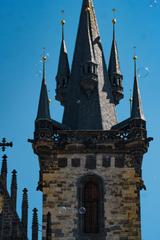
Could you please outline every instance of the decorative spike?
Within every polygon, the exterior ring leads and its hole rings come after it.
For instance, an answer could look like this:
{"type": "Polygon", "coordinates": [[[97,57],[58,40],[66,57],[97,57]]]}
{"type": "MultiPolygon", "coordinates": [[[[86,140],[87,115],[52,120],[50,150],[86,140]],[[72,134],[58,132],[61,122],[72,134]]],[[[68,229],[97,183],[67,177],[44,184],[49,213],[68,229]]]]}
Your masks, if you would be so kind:
{"type": "Polygon", "coordinates": [[[3,182],[5,188],[7,189],[7,171],[8,173],[7,168],[7,157],[8,156],[4,155],[3,155],[2,159],[3,157],[1,171],[1,175],[3,182]]]}
{"type": "Polygon", "coordinates": [[[63,106],[65,102],[65,100],[66,92],[70,76],[70,70],[67,51],[65,40],[64,37],[64,30],[65,20],[63,19],[61,20],[62,30],[62,39],[60,52],[58,68],[56,79],[57,84],[56,95],[56,100],[60,101],[63,106]]]}
{"type": "Polygon", "coordinates": [[[132,105],[131,118],[137,118],[145,120],[144,114],[142,108],[141,100],[140,91],[138,83],[137,70],[137,57],[135,54],[133,58],[134,62],[134,83],[133,92],[132,105]]]}
{"type": "Polygon", "coordinates": [[[118,51],[116,40],[115,27],[117,21],[115,18],[112,20],[113,28],[113,37],[111,51],[110,57],[109,64],[108,72],[112,87],[112,92],[115,104],[117,105],[119,102],[123,97],[123,89],[122,84],[123,76],[120,69],[120,65],[118,51]]]}
{"type": "Polygon", "coordinates": [[[52,238],[52,233],[51,220],[51,214],[52,213],[48,212],[47,217],[47,221],[46,234],[46,240],[51,240],[52,238]]]}
{"type": "Polygon", "coordinates": [[[23,228],[24,235],[24,239],[27,239],[28,221],[28,191],[25,187],[23,191],[22,207],[22,221],[21,219],[23,228]]]}
{"type": "Polygon", "coordinates": [[[14,210],[16,211],[17,199],[17,175],[15,174],[17,174],[16,170],[13,170],[12,175],[11,190],[11,198],[13,205],[14,210]]]}
{"type": "Polygon", "coordinates": [[[42,57],[43,67],[43,72],[42,83],[40,96],[38,110],[37,119],[35,120],[42,120],[40,119],[44,120],[49,119],[49,120],[51,119],[50,114],[49,105],[49,101],[47,89],[46,82],[46,65],[47,57],[45,56],[45,52],[44,52],[42,57]]]}
{"type": "Polygon", "coordinates": [[[38,214],[37,213],[38,211],[35,207],[33,210],[32,226],[32,240],[38,240],[38,214]]]}

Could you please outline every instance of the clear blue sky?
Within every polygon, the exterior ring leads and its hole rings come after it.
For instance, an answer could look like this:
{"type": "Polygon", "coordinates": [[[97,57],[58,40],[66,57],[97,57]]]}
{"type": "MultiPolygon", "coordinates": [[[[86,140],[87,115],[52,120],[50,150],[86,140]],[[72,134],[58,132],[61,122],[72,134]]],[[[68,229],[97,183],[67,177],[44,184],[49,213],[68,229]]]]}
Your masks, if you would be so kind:
{"type": "MultiPolygon", "coordinates": [[[[9,166],[9,182],[12,169],[16,168],[18,172],[18,212],[21,214],[20,210],[21,206],[21,192],[24,187],[28,187],[29,191],[29,214],[30,218],[29,227],[31,228],[31,212],[34,207],[40,208],[41,204],[41,194],[36,192],[36,186],[38,179],[38,159],[33,153],[31,146],[26,140],[33,137],[34,125],[34,121],[36,114],[41,82],[41,65],[40,60],[42,49],[45,46],[50,56],[47,65],[47,82],[49,91],[49,95],[52,100],[51,107],[52,117],[60,122],[62,115],[62,109],[59,104],[54,99],[55,91],[55,78],[58,61],[61,33],[60,21],[61,17],[61,10],[65,9],[66,29],[66,41],[71,65],[81,5],[82,0],[0,0],[0,108],[1,112],[0,123],[0,137],[6,137],[14,142],[14,148],[7,150],[9,166]]],[[[160,1],[155,2],[149,0],[94,0],[102,40],[107,62],[108,61],[112,35],[112,27],[111,23],[113,7],[117,8],[117,37],[121,66],[124,77],[124,82],[125,98],[117,109],[119,121],[129,117],[129,102],[130,90],[133,85],[133,64],[132,60],[133,50],[133,46],[137,45],[137,54],[139,58],[138,64],[140,69],[149,68],[149,75],[145,78],[140,78],[140,85],[144,112],[147,120],[148,130],[148,135],[154,137],[154,141],[144,159],[143,166],[143,178],[147,187],[147,191],[141,193],[143,240],[160,240],[160,234],[159,222],[160,218],[160,168],[160,106],[159,108],[160,96],[159,92],[160,86],[159,74],[160,66],[160,30],[159,26],[160,20],[160,1]],[[154,6],[151,7],[152,2],[154,6]]]]}

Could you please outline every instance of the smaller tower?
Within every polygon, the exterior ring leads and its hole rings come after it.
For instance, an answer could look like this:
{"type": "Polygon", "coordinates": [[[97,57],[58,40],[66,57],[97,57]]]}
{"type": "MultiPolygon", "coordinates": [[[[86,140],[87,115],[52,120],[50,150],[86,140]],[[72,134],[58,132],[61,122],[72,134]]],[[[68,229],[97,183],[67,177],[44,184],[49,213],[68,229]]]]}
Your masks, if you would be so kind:
{"type": "Polygon", "coordinates": [[[43,72],[41,89],[39,101],[37,117],[35,123],[35,139],[47,139],[51,138],[52,134],[52,121],[50,116],[49,101],[47,89],[46,82],[46,65],[47,57],[45,56],[45,52],[44,52],[42,57],[43,67],[43,72]]]}
{"type": "Polygon", "coordinates": [[[57,84],[56,91],[56,97],[55,95],[56,100],[60,101],[61,104],[64,105],[66,96],[68,83],[70,78],[70,70],[67,51],[65,40],[64,37],[64,29],[65,21],[63,18],[61,22],[62,26],[62,39],[60,52],[58,68],[56,79],[57,84]]]}
{"type": "Polygon", "coordinates": [[[5,155],[4,154],[2,158],[4,159],[2,161],[1,174],[2,179],[5,189],[7,189],[7,156],[5,155]]]}
{"type": "Polygon", "coordinates": [[[38,211],[35,207],[33,210],[32,226],[32,240],[38,240],[38,214],[37,213],[38,211]]]}
{"type": "Polygon", "coordinates": [[[123,76],[120,69],[120,65],[118,51],[116,40],[115,27],[117,21],[115,18],[112,20],[113,26],[113,37],[111,50],[109,64],[108,72],[110,81],[111,82],[113,98],[116,105],[120,103],[118,102],[124,97],[123,92],[123,88],[122,84],[123,76]]]}
{"type": "Polygon", "coordinates": [[[23,191],[22,207],[22,220],[21,218],[23,229],[23,231],[24,235],[23,233],[24,240],[28,239],[27,238],[28,221],[28,191],[25,187],[23,191]]]}
{"type": "Polygon", "coordinates": [[[13,170],[12,175],[11,190],[11,198],[13,205],[14,210],[16,211],[17,197],[17,174],[16,170],[13,170]]]}

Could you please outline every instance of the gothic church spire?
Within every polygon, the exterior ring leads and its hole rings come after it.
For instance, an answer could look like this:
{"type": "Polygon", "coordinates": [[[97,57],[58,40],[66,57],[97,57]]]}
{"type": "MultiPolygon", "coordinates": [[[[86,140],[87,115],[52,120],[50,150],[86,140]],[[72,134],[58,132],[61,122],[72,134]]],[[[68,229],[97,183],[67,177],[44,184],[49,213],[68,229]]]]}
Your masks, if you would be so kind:
{"type": "Polygon", "coordinates": [[[107,70],[100,38],[95,12],[92,0],[83,0],[82,8],[81,12],[79,25],[74,54],[71,73],[71,78],[68,85],[67,94],[67,101],[64,109],[63,124],[69,127],[74,130],[105,130],[110,129],[113,125],[117,123],[115,111],[115,106],[112,94],[111,84],[108,77],[108,72],[107,70]]]}

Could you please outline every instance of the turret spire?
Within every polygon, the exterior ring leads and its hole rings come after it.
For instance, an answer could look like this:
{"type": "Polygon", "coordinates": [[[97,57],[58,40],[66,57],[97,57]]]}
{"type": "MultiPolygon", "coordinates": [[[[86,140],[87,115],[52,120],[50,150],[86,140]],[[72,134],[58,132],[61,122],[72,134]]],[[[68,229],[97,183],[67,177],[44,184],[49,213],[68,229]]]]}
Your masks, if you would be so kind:
{"type": "Polygon", "coordinates": [[[38,110],[37,119],[35,120],[44,120],[49,119],[49,120],[51,119],[50,114],[49,106],[49,102],[47,90],[46,81],[46,64],[47,58],[45,54],[45,52],[43,52],[42,60],[43,64],[43,71],[42,82],[40,96],[38,110]]]}
{"type": "Polygon", "coordinates": [[[70,70],[67,51],[65,40],[64,37],[64,32],[65,20],[63,19],[61,20],[62,30],[62,39],[60,52],[58,68],[56,79],[57,83],[56,94],[56,100],[60,101],[63,106],[65,104],[65,100],[68,83],[70,76],[70,70]]]}
{"type": "Polygon", "coordinates": [[[134,62],[134,85],[133,92],[132,105],[131,118],[137,118],[145,120],[144,114],[142,108],[141,100],[140,91],[138,83],[137,70],[137,57],[135,54],[133,58],[134,62]]]}
{"type": "Polygon", "coordinates": [[[7,157],[8,156],[4,155],[3,155],[2,159],[3,157],[1,171],[1,175],[3,182],[5,188],[7,189],[7,157]]]}
{"type": "Polygon", "coordinates": [[[32,240],[38,240],[38,214],[37,213],[38,211],[35,207],[33,211],[32,227],[32,240]]]}
{"type": "MultiPolygon", "coordinates": [[[[120,103],[119,102],[123,97],[123,90],[122,83],[123,77],[120,69],[120,65],[118,51],[116,40],[115,26],[117,21],[115,18],[112,20],[113,28],[113,37],[111,50],[109,64],[108,72],[112,87],[112,92],[115,103],[116,104],[120,103]]],[[[113,9],[114,14],[115,13],[115,9],[113,9]]]]}
{"type": "Polygon", "coordinates": [[[24,239],[26,240],[27,238],[28,221],[28,190],[25,188],[23,191],[22,207],[22,223],[24,235],[24,239]]]}
{"type": "Polygon", "coordinates": [[[12,175],[11,190],[11,197],[14,209],[16,212],[17,197],[17,175],[15,174],[17,174],[16,170],[13,170],[12,175]]]}

